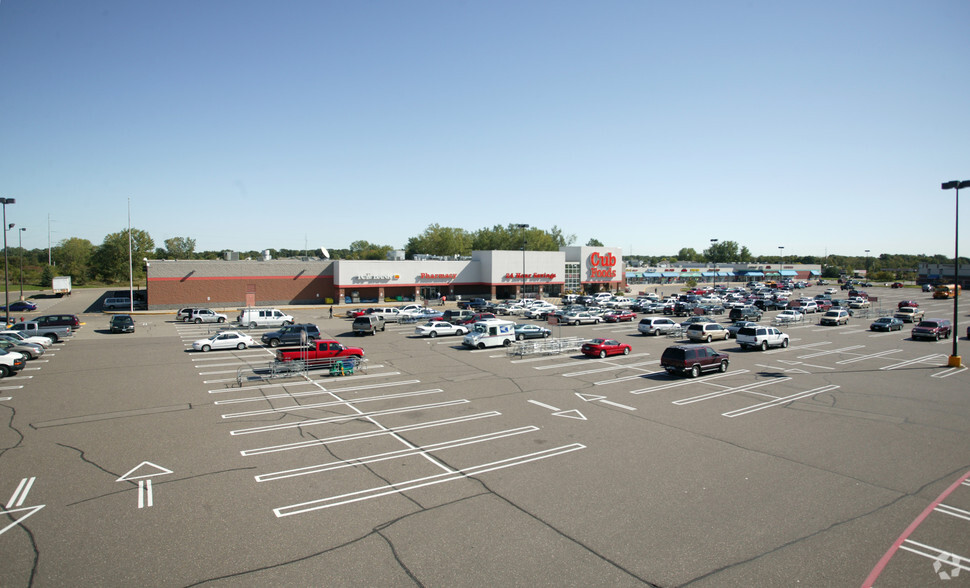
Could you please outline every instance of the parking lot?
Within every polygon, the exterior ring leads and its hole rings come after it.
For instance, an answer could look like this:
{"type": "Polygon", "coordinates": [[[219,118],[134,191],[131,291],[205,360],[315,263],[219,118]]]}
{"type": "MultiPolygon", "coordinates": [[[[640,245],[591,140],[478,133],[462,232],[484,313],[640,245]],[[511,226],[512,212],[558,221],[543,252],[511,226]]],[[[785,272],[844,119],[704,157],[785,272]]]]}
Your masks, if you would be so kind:
{"type": "MultiPolygon", "coordinates": [[[[190,344],[219,326],[176,323],[173,314],[138,314],[135,334],[108,334],[106,314],[84,312],[99,293],[79,290],[69,298],[44,300],[38,312],[75,312],[86,323],[71,340],[59,344],[17,376],[0,380],[0,499],[7,519],[0,529],[0,585],[429,585],[862,586],[952,585],[970,578],[970,418],[970,373],[946,366],[953,341],[912,341],[908,330],[876,334],[859,317],[842,326],[820,326],[815,315],[782,329],[792,338],[789,348],[743,352],[732,339],[711,346],[730,353],[730,370],[693,379],[667,376],[659,366],[660,354],[678,339],[639,335],[634,323],[552,327],[554,337],[612,338],[633,346],[629,355],[590,360],[578,353],[510,356],[505,348],[463,349],[459,337],[415,338],[413,325],[390,324],[374,336],[354,337],[349,320],[323,307],[288,309],[299,321],[317,323],[324,335],[366,350],[366,362],[351,375],[332,376],[325,370],[267,379],[274,351],[263,347],[204,353],[190,351],[190,344]]],[[[874,314],[912,297],[932,316],[952,317],[952,303],[914,290],[875,288],[874,314]]]]}

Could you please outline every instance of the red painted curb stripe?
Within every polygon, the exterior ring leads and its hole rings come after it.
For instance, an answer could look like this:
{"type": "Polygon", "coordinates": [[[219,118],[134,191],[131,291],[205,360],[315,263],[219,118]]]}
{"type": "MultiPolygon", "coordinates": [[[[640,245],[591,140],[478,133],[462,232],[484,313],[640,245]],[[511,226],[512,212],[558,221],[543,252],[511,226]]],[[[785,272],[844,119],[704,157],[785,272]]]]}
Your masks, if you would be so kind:
{"type": "Polygon", "coordinates": [[[970,477],[970,472],[968,472],[959,479],[948,488],[917,517],[905,530],[882,557],[870,573],[863,584],[861,588],[871,588],[873,584],[893,556],[902,544],[909,536],[935,509],[942,501],[965,481],[970,477]]]}

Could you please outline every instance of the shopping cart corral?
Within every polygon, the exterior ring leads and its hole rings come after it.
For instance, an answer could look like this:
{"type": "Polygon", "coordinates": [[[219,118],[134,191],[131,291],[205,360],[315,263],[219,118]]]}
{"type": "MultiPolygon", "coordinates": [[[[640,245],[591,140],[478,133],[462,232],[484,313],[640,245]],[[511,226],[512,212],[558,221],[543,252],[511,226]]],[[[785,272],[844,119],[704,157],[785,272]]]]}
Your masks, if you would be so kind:
{"type": "Polygon", "coordinates": [[[587,339],[579,337],[569,337],[567,338],[550,338],[531,340],[516,341],[507,347],[507,355],[511,357],[520,357],[534,355],[552,355],[579,351],[587,339]]]}
{"type": "Polygon", "coordinates": [[[327,376],[339,376],[352,375],[366,370],[366,359],[353,356],[343,357],[289,361],[273,361],[261,366],[247,366],[237,369],[236,385],[241,387],[244,382],[272,380],[281,378],[308,377],[310,371],[322,370],[327,376]]]}

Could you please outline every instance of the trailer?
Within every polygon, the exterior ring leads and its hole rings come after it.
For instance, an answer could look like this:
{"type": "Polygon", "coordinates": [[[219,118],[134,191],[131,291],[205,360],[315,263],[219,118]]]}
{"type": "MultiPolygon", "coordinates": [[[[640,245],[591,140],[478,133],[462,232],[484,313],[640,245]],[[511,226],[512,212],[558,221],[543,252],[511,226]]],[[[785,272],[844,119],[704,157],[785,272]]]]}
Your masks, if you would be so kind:
{"type": "Polygon", "coordinates": [[[56,296],[61,297],[65,295],[70,295],[72,290],[71,276],[58,276],[52,278],[52,286],[53,292],[56,296]]]}

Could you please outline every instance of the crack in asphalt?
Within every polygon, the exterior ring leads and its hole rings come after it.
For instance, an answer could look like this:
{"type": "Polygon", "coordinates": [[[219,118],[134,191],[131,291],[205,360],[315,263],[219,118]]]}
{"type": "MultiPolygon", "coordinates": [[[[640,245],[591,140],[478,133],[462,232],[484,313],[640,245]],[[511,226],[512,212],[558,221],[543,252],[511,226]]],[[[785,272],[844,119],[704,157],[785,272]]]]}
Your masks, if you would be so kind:
{"type": "Polygon", "coordinates": [[[15,433],[18,437],[17,442],[10,446],[0,449],[0,459],[9,450],[19,447],[24,442],[24,436],[22,432],[13,425],[13,421],[16,415],[16,411],[14,407],[7,405],[0,405],[10,410],[10,415],[7,424],[7,428],[15,433]]]}

